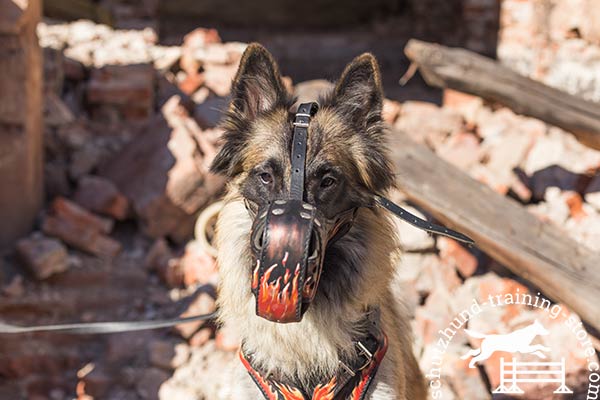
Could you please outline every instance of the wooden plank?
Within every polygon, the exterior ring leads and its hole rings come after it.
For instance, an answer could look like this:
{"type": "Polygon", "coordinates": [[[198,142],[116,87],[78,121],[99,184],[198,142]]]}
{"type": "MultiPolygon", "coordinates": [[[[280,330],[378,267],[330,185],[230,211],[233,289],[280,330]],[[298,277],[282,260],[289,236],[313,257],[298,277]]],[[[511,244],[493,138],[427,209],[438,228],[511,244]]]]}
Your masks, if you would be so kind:
{"type": "Polygon", "coordinates": [[[467,50],[442,46],[413,39],[409,41],[405,48],[406,55],[416,64],[427,83],[433,86],[444,88],[446,87],[498,102],[521,114],[537,118],[570,132],[582,143],[600,151],[600,104],[587,101],[523,76],[491,59],[467,50]]]}
{"type": "Polygon", "coordinates": [[[468,235],[475,240],[477,246],[515,273],[541,289],[548,298],[565,304],[593,327],[600,331],[600,255],[577,243],[558,227],[540,220],[512,199],[500,195],[440,158],[424,146],[413,142],[405,133],[394,130],[391,145],[394,150],[392,157],[397,175],[397,184],[412,202],[421,207],[447,226],[468,235]]]}
{"type": "Polygon", "coordinates": [[[36,33],[36,27],[41,18],[41,1],[37,0],[17,1],[0,1],[0,200],[0,248],[10,246],[19,238],[27,234],[32,228],[43,201],[43,141],[42,111],[43,107],[42,94],[42,54],[36,33]]]}

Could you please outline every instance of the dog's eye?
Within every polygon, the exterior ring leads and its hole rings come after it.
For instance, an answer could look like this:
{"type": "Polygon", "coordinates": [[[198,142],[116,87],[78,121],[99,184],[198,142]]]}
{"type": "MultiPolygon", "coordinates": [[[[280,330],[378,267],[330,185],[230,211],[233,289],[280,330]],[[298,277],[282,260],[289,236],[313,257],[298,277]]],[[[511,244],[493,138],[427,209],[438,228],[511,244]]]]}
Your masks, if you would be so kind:
{"type": "Polygon", "coordinates": [[[273,181],[273,177],[270,173],[266,172],[264,172],[260,174],[259,177],[262,183],[266,185],[271,184],[273,181]]]}
{"type": "Polygon", "coordinates": [[[319,185],[323,188],[326,188],[331,186],[335,184],[336,182],[334,178],[330,177],[325,177],[321,180],[321,184],[319,185]]]}

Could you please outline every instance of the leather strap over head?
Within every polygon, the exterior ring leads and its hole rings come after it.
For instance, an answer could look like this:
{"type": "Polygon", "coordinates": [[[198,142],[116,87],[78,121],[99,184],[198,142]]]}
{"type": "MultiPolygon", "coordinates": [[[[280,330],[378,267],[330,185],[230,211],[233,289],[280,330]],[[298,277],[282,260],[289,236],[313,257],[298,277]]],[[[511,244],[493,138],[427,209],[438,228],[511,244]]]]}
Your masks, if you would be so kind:
{"type": "Polygon", "coordinates": [[[291,173],[290,194],[290,199],[303,201],[306,158],[308,130],[310,120],[318,110],[319,105],[315,102],[300,104],[295,115],[292,146],[291,161],[292,169],[291,173]]]}

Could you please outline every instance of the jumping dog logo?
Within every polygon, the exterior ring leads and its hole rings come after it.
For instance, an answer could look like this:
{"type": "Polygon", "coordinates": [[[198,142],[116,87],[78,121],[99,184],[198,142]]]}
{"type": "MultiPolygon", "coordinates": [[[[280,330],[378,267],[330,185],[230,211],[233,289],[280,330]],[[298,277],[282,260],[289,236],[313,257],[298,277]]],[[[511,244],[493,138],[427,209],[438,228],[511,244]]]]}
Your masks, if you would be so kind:
{"type": "MultiPolygon", "coordinates": [[[[532,324],[507,334],[484,334],[467,329],[464,331],[471,337],[483,340],[478,348],[469,351],[460,358],[464,360],[472,357],[468,368],[474,368],[478,362],[485,361],[498,351],[513,353],[532,354],[542,359],[548,359],[544,352],[550,352],[551,349],[540,344],[531,344],[537,336],[546,336],[551,333],[536,319],[532,324]]],[[[514,355],[510,361],[506,361],[504,357],[500,357],[500,384],[492,393],[504,393],[523,394],[523,390],[519,388],[518,383],[558,383],[558,388],[553,392],[557,394],[573,393],[565,384],[566,371],[564,358],[559,362],[519,362],[514,355]],[[541,378],[534,375],[541,375],[541,378]]]]}

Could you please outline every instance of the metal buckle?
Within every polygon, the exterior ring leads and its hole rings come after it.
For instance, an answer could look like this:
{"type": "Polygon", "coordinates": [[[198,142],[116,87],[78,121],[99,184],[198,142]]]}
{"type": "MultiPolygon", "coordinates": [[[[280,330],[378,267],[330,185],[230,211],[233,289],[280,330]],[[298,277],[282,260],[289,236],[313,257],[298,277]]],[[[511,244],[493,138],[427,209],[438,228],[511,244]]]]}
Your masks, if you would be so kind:
{"type": "Polygon", "coordinates": [[[309,123],[301,122],[293,122],[293,126],[298,127],[307,128],[309,127],[309,123]]]}
{"type": "Polygon", "coordinates": [[[312,116],[311,114],[305,113],[301,113],[299,112],[294,115],[299,116],[301,116],[311,118],[312,116]]]}
{"type": "Polygon", "coordinates": [[[359,372],[363,370],[370,365],[373,359],[373,354],[359,341],[355,343],[359,353],[363,355],[366,359],[362,366],[361,366],[355,371],[345,363],[339,359],[338,363],[341,368],[348,373],[351,377],[355,376],[357,372],[359,372]]]}
{"type": "Polygon", "coordinates": [[[359,352],[365,356],[367,360],[366,361],[359,369],[359,371],[363,370],[365,368],[370,364],[373,359],[373,354],[359,341],[355,343],[357,348],[358,348],[359,352]]]}
{"type": "Polygon", "coordinates": [[[339,360],[338,362],[341,368],[345,370],[351,377],[354,377],[356,375],[354,371],[346,364],[343,361],[339,360]]]}

